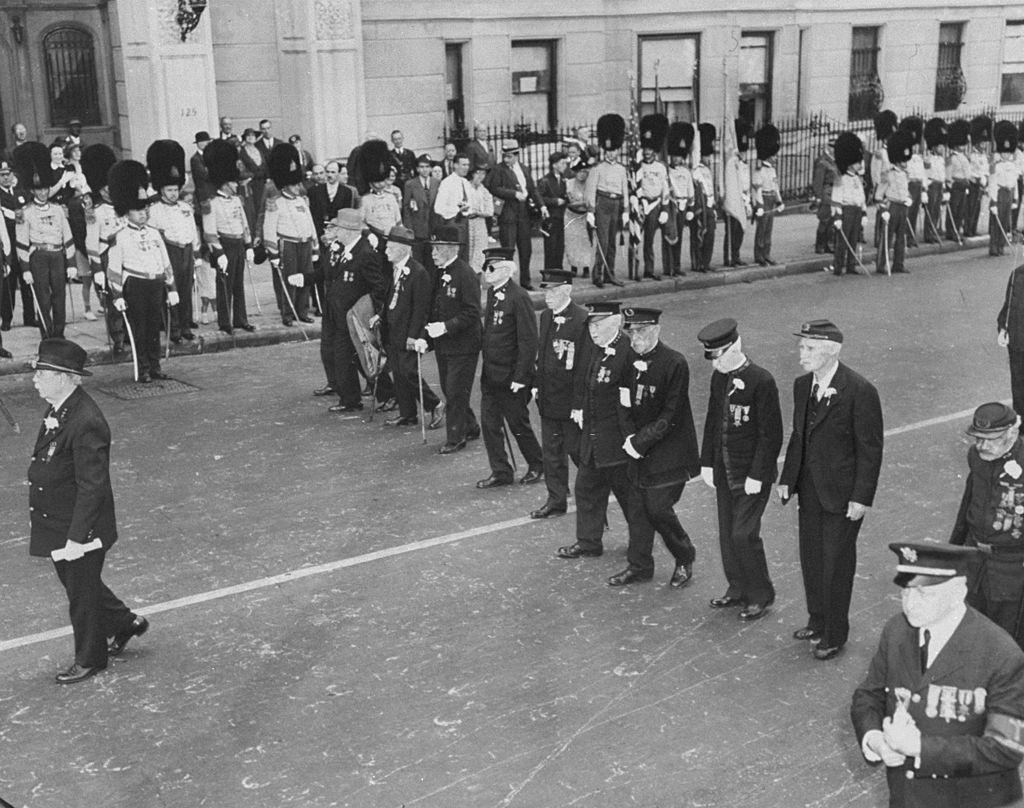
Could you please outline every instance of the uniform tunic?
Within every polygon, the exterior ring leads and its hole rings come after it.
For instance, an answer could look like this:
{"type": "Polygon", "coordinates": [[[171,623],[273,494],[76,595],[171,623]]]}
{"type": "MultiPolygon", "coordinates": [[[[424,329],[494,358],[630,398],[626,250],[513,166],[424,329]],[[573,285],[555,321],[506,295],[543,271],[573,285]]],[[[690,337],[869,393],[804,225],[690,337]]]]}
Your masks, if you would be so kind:
{"type": "Polygon", "coordinates": [[[926,243],[935,243],[940,241],[939,231],[943,229],[942,216],[943,197],[946,192],[946,164],[943,156],[935,152],[929,152],[925,158],[926,180],[928,192],[928,202],[925,208],[927,212],[924,231],[926,243]]]}
{"type": "Polygon", "coordinates": [[[42,312],[43,320],[39,325],[42,336],[63,337],[66,318],[66,269],[75,265],[75,250],[69,222],[63,208],[50,201],[41,205],[34,201],[21,210],[16,226],[16,247],[23,271],[27,269],[32,275],[36,301],[42,312]]]}
{"type": "Polygon", "coordinates": [[[889,268],[893,272],[904,272],[905,253],[910,235],[908,209],[912,201],[909,186],[909,178],[905,167],[898,165],[892,167],[887,173],[881,205],[882,211],[888,211],[890,215],[888,222],[883,224],[881,232],[887,233],[887,242],[880,245],[876,262],[876,271],[885,275],[890,248],[893,252],[889,268]]]}
{"type": "Polygon", "coordinates": [[[812,189],[813,199],[816,203],[816,213],[818,221],[815,242],[815,253],[821,253],[833,251],[835,235],[832,225],[832,216],[830,205],[833,195],[833,189],[839,178],[838,168],[830,150],[825,150],[816,160],[813,167],[812,180],[812,189]]]}
{"type": "Polygon", "coordinates": [[[36,317],[30,289],[21,275],[25,269],[19,259],[16,247],[16,221],[20,210],[29,203],[29,198],[21,189],[14,187],[8,189],[0,186],[0,213],[3,219],[2,227],[8,238],[10,245],[8,256],[12,272],[5,278],[0,278],[0,325],[8,326],[12,323],[14,305],[18,288],[20,287],[23,312],[23,324],[27,326],[35,326],[36,317]]]}
{"type": "Polygon", "coordinates": [[[386,235],[396,224],[401,224],[401,207],[394,194],[384,192],[372,192],[363,196],[360,206],[360,211],[365,225],[386,235]]]}
{"type": "Polygon", "coordinates": [[[123,351],[125,335],[122,315],[112,306],[112,295],[107,277],[109,250],[115,233],[125,225],[125,219],[116,214],[112,205],[102,200],[94,205],[86,223],[86,249],[95,285],[103,297],[105,306],[105,323],[115,352],[123,351]]]}
{"type": "Polygon", "coordinates": [[[217,299],[218,325],[223,330],[229,331],[234,327],[244,327],[248,325],[244,286],[245,252],[252,246],[252,238],[242,201],[238,196],[221,189],[209,199],[201,203],[203,234],[211,255],[211,266],[217,267],[217,299]],[[220,269],[218,262],[221,255],[228,258],[226,268],[220,269]]]}
{"type": "Polygon", "coordinates": [[[681,264],[681,251],[687,213],[692,217],[691,207],[694,199],[694,185],[692,172],[686,164],[669,166],[668,173],[670,195],[668,211],[670,220],[664,232],[663,247],[663,266],[665,274],[672,276],[686,274],[681,264]]]}
{"type": "MultiPolygon", "coordinates": [[[[863,220],[866,215],[866,201],[862,178],[851,170],[838,178],[832,189],[831,208],[833,220],[839,223],[842,234],[835,234],[833,271],[837,275],[853,272],[855,267],[856,255],[854,251],[861,240],[863,228],[863,220]]],[[[833,233],[836,228],[832,225],[833,233]]]]}
{"type": "Polygon", "coordinates": [[[1001,154],[995,163],[988,184],[990,212],[989,237],[989,255],[1003,255],[1012,231],[1014,207],[1017,203],[1017,189],[1018,169],[1012,155],[1001,154]]]}
{"type": "Polygon", "coordinates": [[[627,173],[625,167],[621,163],[604,160],[592,169],[588,176],[586,187],[588,211],[594,214],[596,246],[592,276],[595,282],[615,277],[615,252],[621,217],[628,199],[627,173]]]}
{"type": "Polygon", "coordinates": [[[148,224],[160,231],[164,239],[175,280],[175,286],[179,294],[179,304],[171,309],[170,337],[179,339],[182,333],[188,334],[193,317],[192,295],[196,260],[201,245],[192,207],[180,199],[171,205],[161,198],[150,207],[148,224]]]}
{"type": "Polygon", "coordinates": [[[759,167],[755,170],[752,188],[755,211],[760,210],[761,214],[756,219],[754,258],[759,263],[771,262],[771,248],[775,213],[781,202],[776,168],[769,162],[759,160],[759,167]]]}
{"type": "Polygon", "coordinates": [[[296,314],[301,318],[307,316],[309,304],[308,281],[312,279],[314,271],[314,262],[319,261],[319,242],[307,197],[297,196],[286,190],[274,197],[267,199],[263,221],[263,241],[271,262],[280,261],[279,266],[273,269],[272,278],[280,314],[285,325],[292,323],[296,314]],[[297,274],[302,276],[302,285],[296,287],[287,282],[288,278],[297,274]]]}

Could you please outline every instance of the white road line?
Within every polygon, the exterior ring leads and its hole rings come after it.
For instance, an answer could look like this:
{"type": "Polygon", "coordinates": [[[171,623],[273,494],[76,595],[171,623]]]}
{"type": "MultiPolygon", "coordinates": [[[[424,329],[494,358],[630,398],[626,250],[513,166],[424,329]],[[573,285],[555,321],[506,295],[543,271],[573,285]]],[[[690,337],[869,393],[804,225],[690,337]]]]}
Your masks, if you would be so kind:
{"type": "MultiPolygon", "coordinates": [[[[539,523],[527,516],[481,526],[458,532],[419,541],[314,566],[301,568],[283,573],[152,605],[136,610],[139,614],[150,615],[199,604],[372,562],[517,527],[539,523]]],[[[71,635],[71,627],[65,627],[0,641],[0,652],[71,635]]],[[[970,417],[975,410],[970,409],[893,428],[885,431],[885,436],[889,437],[920,429],[970,417]]],[[[576,512],[571,504],[568,509],[569,514],[576,512]]]]}

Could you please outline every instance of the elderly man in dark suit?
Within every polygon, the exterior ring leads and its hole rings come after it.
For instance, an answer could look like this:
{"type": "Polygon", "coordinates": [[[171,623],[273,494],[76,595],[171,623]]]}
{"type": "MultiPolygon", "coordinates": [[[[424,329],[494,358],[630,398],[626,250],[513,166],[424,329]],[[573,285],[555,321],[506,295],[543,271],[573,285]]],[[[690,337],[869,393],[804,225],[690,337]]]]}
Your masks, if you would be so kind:
{"type": "Polygon", "coordinates": [[[793,426],[777,491],[784,505],[794,495],[799,495],[799,550],[809,618],[807,625],[794,632],[794,639],[815,641],[814,658],[825,660],[835,657],[847,641],[849,630],[849,609],[856,566],[856,540],[866,512],[873,503],[883,454],[883,419],[876,387],[839,361],[844,334],[829,320],[815,320],[803,324],[798,334],[800,363],[807,373],[795,379],[793,426]]]}
{"type": "Polygon", "coordinates": [[[134,613],[103,583],[101,575],[105,554],[117,540],[114,502],[109,473],[110,428],[94,400],[80,386],[82,377],[92,374],[84,369],[86,351],[71,341],[54,338],[40,342],[33,382],[40,396],[50,405],[36,440],[28,472],[31,531],[30,555],[51,558],[58,576],[67,593],[75,646],[75,663],[55,677],[59,684],[72,684],[91,677],[107,667],[109,655],[119,655],[129,640],[146,632],[148,620],[134,613]],[[108,648],[108,637],[114,637],[108,648]]]}
{"type": "Polygon", "coordinates": [[[542,218],[548,218],[548,210],[541,199],[529,170],[519,162],[519,144],[514,140],[505,140],[502,144],[502,163],[496,166],[489,174],[486,185],[493,196],[504,203],[498,216],[499,238],[502,246],[508,248],[515,247],[518,251],[520,287],[532,292],[530,265],[532,250],[530,205],[534,206],[542,218]]]}
{"type": "Polygon", "coordinates": [[[209,172],[203,157],[203,152],[211,140],[209,133],[205,131],[196,132],[194,143],[197,151],[190,157],[190,170],[195,190],[195,202],[197,210],[200,204],[210,198],[216,193],[216,189],[212,186],[209,180],[209,172]]]}
{"type": "Polygon", "coordinates": [[[402,217],[404,225],[414,233],[417,242],[413,245],[413,257],[428,270],[432,267],[429,242],[434,226],[433,208],[440,182],[431,176],[432,162],[428,154],[421,154],[416,163],[416,175],[406,182],[403,191],[402,217]]]}
{"type": "Polygon", "coordinates": [[[566,206],[568,201],[565,174],[567,163],[567,157],[564,152],[556,151],[549,158],[550,171],[538,182],[538,192],[549,213],[549,217],[544,224],[547,234],[544,240],[544,269],[561,269],[565,250],[564,222],[566,206]]]}
{"type": "Polygon", "coordinates": [[[474,128],[474,140],[467,143],[464,149],[465,154],[469,157],[471,166],[477,167],[485,164],[489,172],[495,165],[495,160],[493,155],[486,140],[486,128],[480,124],[476,124],[474,128]]]}

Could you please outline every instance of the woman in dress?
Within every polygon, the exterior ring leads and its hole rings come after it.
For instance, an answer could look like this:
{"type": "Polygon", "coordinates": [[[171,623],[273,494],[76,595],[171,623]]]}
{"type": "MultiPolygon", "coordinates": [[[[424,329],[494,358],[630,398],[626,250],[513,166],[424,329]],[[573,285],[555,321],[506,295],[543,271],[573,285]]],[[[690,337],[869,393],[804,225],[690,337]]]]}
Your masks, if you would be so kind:
{"type": "Polygon", "coordinates": [[[481,273],[484,261],[483,250],[488,246],[489,238],[487,222],[489,218],[494,216],[494,198],[483,184],[488,170],[487,164],[479,164],[473,170],[471,180],[471,192],[468,196],[468,206],[466,214],[468,222],[468,246],[470,266],[477,274],[481,273]]]}
{"type": "Polygon", "coordinates": [[[565,260],[574,275],[582,268],[583,277],[588,277],[594,252],[587,222],[587,208],[585,188],[592,161],[589,153],[570,167],[574,177],[566,181],[567,205],[564,221],[565,260]]]}
{"type": "Polygon", "coordinates": [[[259,133],[248,127],[243,133],[243,144],[239,150],[240,172],[239,193],[242,198],[243,207],[254,243],[262,239],[256,229],[257,219],[262,210],[266,181],[268,173],[262,153],[256,145],[259,133]]]}

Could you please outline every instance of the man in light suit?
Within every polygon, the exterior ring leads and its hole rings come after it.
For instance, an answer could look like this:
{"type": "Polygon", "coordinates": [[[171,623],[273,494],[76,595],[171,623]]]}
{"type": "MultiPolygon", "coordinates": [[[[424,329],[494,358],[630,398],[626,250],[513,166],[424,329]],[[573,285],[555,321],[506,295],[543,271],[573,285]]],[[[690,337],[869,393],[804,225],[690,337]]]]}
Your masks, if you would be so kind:
{"type": "Polygon", "coordinates": [[[406,182],[403,193],[402,217],[404,225],[414,233],[416,241],[413,245],[413,257],[433,275],[429,241],[433,231],[433,210],[440,182],[431,176],[432,163],[428,154],[421,154],[416,163],[416,175],[406,182]]]}
{"type": "Polygon", "coordinates": [[[548,210],[539,195],[530,172],[519,161],[519,144],[514,140],[505,140],[502,144],[502,163],[494,168],[488,176],[487,187],[495,198],[503,201],[502,211],[498,216],[499,238],[502,246],[508,248],[515,247],[518,251],[520,286],[527,291],[533,291],[530,273],[530,263],[532,251],[530,205],[539,211],[541,218],[548,219],[548,210]]]}
{"type": "Polygon", "coordinates": [[[838,361],[844,335],[829,320],[815,320],[802,324],[799,334],[800,365],[808,372],[795,380],[793,427],[777,491],[784,505],[794,495],[799,495],[799,548],[809,619],[807,625],[794,632],[794,639],[817,641],[813,656],[821,661],[837,656],[848,638],[850,603],[856,566],[856,540],[867,509],[873,504],[883,453],[883,421],[878,392],[871,383],[838,361]]]}

